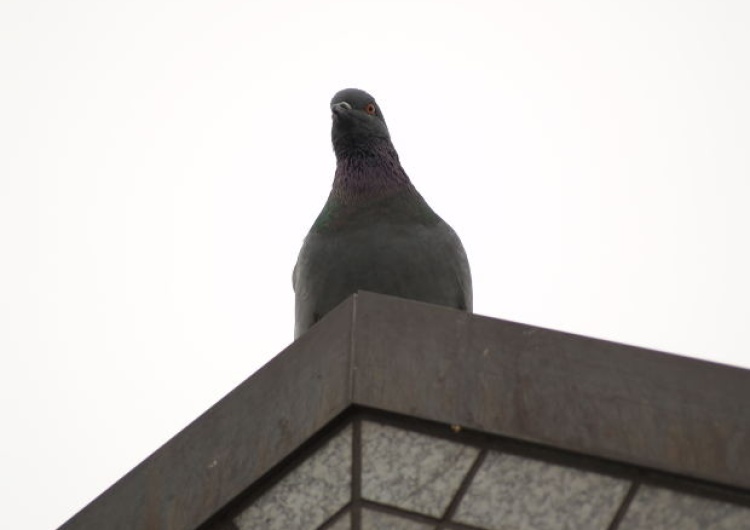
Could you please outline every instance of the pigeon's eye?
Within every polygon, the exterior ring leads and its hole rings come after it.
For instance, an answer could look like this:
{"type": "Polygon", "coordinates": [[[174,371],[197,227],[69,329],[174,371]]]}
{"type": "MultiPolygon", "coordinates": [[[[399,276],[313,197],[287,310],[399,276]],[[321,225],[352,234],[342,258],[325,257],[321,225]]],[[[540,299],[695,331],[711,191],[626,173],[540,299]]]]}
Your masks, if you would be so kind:
{"type": "Polygon", "coordinates": [[[372,115],[375,114],[376,110],[376,108],[374,104],[373,103],[369,103],[365,108],[365,110],[368,114],[372,115]]]}

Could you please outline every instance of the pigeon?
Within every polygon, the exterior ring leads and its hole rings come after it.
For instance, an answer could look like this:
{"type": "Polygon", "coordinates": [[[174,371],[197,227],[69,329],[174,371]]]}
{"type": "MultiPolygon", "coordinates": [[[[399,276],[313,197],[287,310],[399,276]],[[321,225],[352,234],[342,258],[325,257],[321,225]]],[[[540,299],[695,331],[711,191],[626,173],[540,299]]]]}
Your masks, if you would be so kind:
{"type": "Polygon", "coordinates": [[[295,339],[358,289],[472,311],[472,283],[469,265],[463,245],[454,230],[434,212],[418,192],[402,167],[392,142],[381,108],[369,93],[351,88],[337,92],[331,101],[333,149],[336,157],[336,170],[328,199],[303,242],[292,276],[295,299],[295,339]]]}

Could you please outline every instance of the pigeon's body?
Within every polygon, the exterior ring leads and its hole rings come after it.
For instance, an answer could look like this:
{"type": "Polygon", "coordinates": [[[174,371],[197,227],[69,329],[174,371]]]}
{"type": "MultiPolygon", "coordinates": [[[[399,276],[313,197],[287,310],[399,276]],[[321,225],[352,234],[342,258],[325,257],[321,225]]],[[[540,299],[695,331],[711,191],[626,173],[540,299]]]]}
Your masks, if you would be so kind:
{"type": "Polygon", "coordinates": [[[331,105],[334,115],[333,140],[337,166],[333,187],[327,202],[304,241],[293,275],[293,284],[296,296],[296,338],[347,297],[359,289],[468,310],[472,310],[472,288],[468,261],[458,236],[427,204],[414,187],[401,166],[396,152],[391,143],[385,123],[371,96],[361,91],[350,89],[337,93],[331,105]]]}

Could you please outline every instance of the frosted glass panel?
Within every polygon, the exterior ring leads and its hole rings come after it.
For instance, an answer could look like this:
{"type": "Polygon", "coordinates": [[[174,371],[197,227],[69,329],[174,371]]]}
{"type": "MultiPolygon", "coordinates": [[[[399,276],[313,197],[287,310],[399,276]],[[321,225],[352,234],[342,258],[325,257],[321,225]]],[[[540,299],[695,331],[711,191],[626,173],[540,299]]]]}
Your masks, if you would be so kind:
{"type": "Polygon", "coordinates": [[[240,530],[307,530],[315,528],[344,506],[350,500],[351,482],[352,429],[350,425],[338,435],[330,440],[309,458],[288,474],[278,483],[240,514],[234,521],[240,530]]]}
{"type": "Polygon", "coordinates": [[[646,486],[642,486],[638,491],[620,526],[620,530],[731,530],[750,529],[750,508],[705,498],[683,494],[667,489],[646,486]]]}
{"type": "Polygon", "coordinates": [[[362,427],[362,494],[364,498],[404,509],[438,517],[444,512],[478,454],[476,448],[372,422],[363,422],[362,427]]]}
{"type": "Polygon", "coordinates": [[[336,521],[331,525],[327,526],[325,530],[351,530],[351,514],[348,510],[347,512],[338,517],[336,521]]]}
{"type": "Polygon", "coordinates": [[[456,513],[455,520],[493,530],[606,530],[628,490],[629,482],[602,475],[506,454],[490,452],[474,478],[456,513]]]}
{"type": "Polygon", "coordinates": [[[363,509],[362,514],[362,530],[433,530],[433,525],[416,522],[412,520],[373,510],[363,509]]]}

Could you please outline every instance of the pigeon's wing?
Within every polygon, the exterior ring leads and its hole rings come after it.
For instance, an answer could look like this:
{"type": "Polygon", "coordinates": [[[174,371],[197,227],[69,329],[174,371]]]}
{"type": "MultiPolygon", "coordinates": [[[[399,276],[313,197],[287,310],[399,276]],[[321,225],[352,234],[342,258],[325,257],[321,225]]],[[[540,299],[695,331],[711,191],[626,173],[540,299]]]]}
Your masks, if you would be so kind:
{"type": "Polygon", "coordinates": [[[455,258],[456,275],[459,288],[459,297],[458,308],[471,312],[473,309],[473,294],[472,279],[468,259],[464,248],[457,234],[451,229],[455,241],[453,245],[455,258]]]}
{"type": "Polygon", "coordinates": [[[469,264],[466,253],[460,239],[453,229],[441,219],[437,225],[432,229],[429,237],[420,236],[419,239],[430,245],[423,247],[424,259],[428,261],[424,269],[432,271],[432,276],[425,277],[423,281],[428,282],[429,299],[424,300],[441,305],[445,305],[472,312],[473,305],[472,284],[469,264]]]}
{"type": "Polygon", "coordinates": [[[294,335],[296,339],[315,323],[319,316],[316,316],[316,305],[318,302],[315,292],[315,275],[311,273],[310,253],[315,252],[315,244],[311,241],[312,237],[309,234],[304,241],[297,260],[293,270],[292,279],[293,287],[295,294],[295,330],[294,335]]]}

